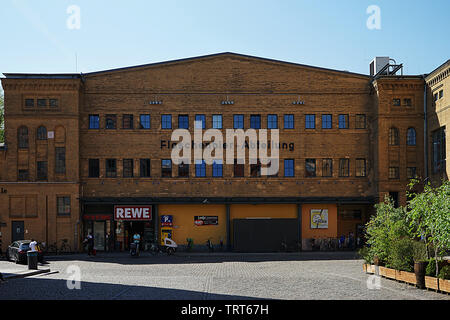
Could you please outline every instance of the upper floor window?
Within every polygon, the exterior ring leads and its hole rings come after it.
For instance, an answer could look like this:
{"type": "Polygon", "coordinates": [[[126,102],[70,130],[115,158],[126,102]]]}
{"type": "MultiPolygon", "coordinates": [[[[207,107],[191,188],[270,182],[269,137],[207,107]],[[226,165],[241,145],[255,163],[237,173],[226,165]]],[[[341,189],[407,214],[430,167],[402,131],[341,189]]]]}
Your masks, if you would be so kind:
{"type": "Polygon", "coordinates": [[[21,149],[27,149],[29,144],[28,137],[28,128],[24,126],[23,126],[18,129],[18,147],[21,149]]]}
{"type": "Polygon", "coordinates": [[[332,159],[323,159],[322,162],[322,177],[332,177],[332,159]]]}
{"type": "Polygon", "coordinates": [[[29,179],[29,171],[27,170],[23,170],[19,169],[18,172],[18,181],[28,181],[29,179]]]}
{"type": "Polygon", "coordinates": [[[394,98],[393,101],[393,106],[400,106],[401,104],[401,99],[397,98],[394,98]]]}
{"type": "Polygon", "coordinates": [[[356,171],[355,176],[358,177],[366,177],[366,160],[364,159],[356,159],[355,165],[356,171]]]}
{"type": "Polygon", "coordinates": [[[267,128],[270,129],[277,129],[278,127],[278,119],[277,115],[273,114],[271,114],[267,116],[267,128]]]}
{"type": "Polygon", "coordinates": [[[350,170],[349,165],[349,159],[347,159],[343,158],[339,160],[339,176],[342,177],[349,177],[350,170]]]}
{"type": "Polygon", "coordinates": [[[440,90],[439,93],[439,99],[443,98],[444,95],[443,90],[440,90]]]}
{"type": "Polygon", "coordinates": [[[99,119],[99,115],[97,114],[93,115],[89,115],[89,129],[99,129],[100,127],[99,123],[100,123],[99,119]]]}
{"type": "Polygon", "coordinates": [[[57,215],[61,216],[61,215],[65,216],[69,216],[71,213],[71,201],[70,196],[65,196],[61,197],[57,197],[57,215]]]}
{"type": "Polygon", "coordinates": [[[358,129],[366,129],[366,115],[364,114],[358,114],[356,115],[355,124],[355,128],[358,129]]]}
{"type": "Polygon", "coordinates": [[[284,129],[294,129],[294,115],[292,114],[285,114],[284,117],[284,129]]]}
{"type": "Polygon", "coordinates": [[[250,163],[250,176],[253,177],[261,177],[261,164],[259,158],[257,161],[253,161],[257,163],[250,163]]]}
{"type": "Polygon", "coordinates": [[[178,165],[178,176],[181,177],[189,177],[189,164],[183,162],[178,165]]]}
{"type": "Polygon", "coordinates": [[[389,145],[399,145],[399,132],[397,128],[393,127],[389,129],[389,145]]]}
{"type": "Polygon", "coordinates": [[[206,164],[204,160],[201,160],[196,162],[195,167],[196,177],[205,177],[206,175],[206,164]]]}
{"type": "Polygon", "coordinates": [[[149,114],[141,114],[140,117],[140,129],[151,129],[151,119],[149,114]]]}
{"type": "Polygon", "coordinates": [[[151,160],[149,159],[140,159],[140,177],[150,177],[151,171],[151,160]]]}
{"type": "Polygon", "coordinates": [[[36,179],[39,181],[47,180],[48,174],[48,169],[47,171],[48,166],[47,165],[47,161],[37,161],[37,174],[36,179]]]}
{"type": "Polygon", "coordinates": [[[403,101],[403,105],[406,106],[412,106],[412,99],[410,98],[404,98],[403,101]]]}
{"type": "Polygon", "coordinates": [[[34,99],[25,99],[25,106],[28,107],[34,107],[34,99]]]}
{"type": "Polygon", "coordinates": [[[213,125],[213,129],[222,129],[222,115],[213,115],[212,118],[213,125]]]}
{"type": "Polygon", "coordinates": [[[65,156],[66,152],[65,147],[56,147],[55,150],[55,173],[58,174],[65,174],[66,170],[66,161],[65,156]]]}
{"type": "Polygon", "coordinates": [[[251,115],[250,118],[250,128],[255,129],[261,129],[261,116],[259,115],[251,115]]]}
{"type": "Polygon", "coordinates": [[[116,129],[117,127],[117,118],[115,114],[107,114],[105,117],[105,128],[108,129],[116,129]]]}
{"type": "Polygon", "coordinates": [[[178,128],[181,129],[188,129],[189,127],[189,119],[188,115],[179,115],[178,118],[178,128]]]}
{"type": "Polygon", "coordinates": [[[45,99],[37,99],[37,103],[38,107],[46,107],[47,105],[47,100],[45,99]]]}
{"type": "Polygon", "coordinates": [[[399,179],[399,167],[389,167],[388,175],[389,179],[399,179]]]}
{"type": "Polygon", "coordinates": [[[235,159],[234,162],[234,177],[244,177],[245,169],[245,165],[243,162],[242,164],[238,163],[238,159],[235,159]]]}
{"type": "Polygon", "coordinates": [[[244,129],[244,115],[240,114],[235,114],[233,117],[233,125],[234,129],[244,129]]]}
{"type": "Polygon", "coordinates": [[[306,159],[305,162],[305,176],[308,177],[316,177],[316,159],[306,159]]]}
{"type": "Polygon", "coordinates": [[[195,128],[200,129],[205,129],[206,127],[206,116],[203,114],[199,114],[195,115],[195,128]],[[197,123],[200,122],[200,124],[197,123]]]}
{"type": "Polygon", "coordinates": [[[294,177],[295,173],[294,160],[292,159],[285,159],[284,162],[284,176],[287,177],[294,177]]]}
{"type": "Polygon", "coordinates": [[[407,145],[411,146],[415,146],[416,144],[416,130],[413,128],[409,128],[407,131],[407,145]]]}
{"type": "Polygon", "coordinates": [[[339,117],[339,129],[348,129],[349,127],[349,115],[347,114],[340,114],[339,117]]]}
{"type": "Polygon", "coordinates": [[[123,177],[126,178],[132,178],[134,175],[134,163],[133,159],[123,159],[123,177]]]}
{"type": "Polygon", "coordinates": [[[58,99],[49,99],[49,103],[50,107],[58,107],[59,103],[58,99]]]}
{"type": "Polygon", "coordinates": [[[307,114],[305,117],[305,128],[308,129],[315,129],[315,115],[313,114],[307,114]]]}
{"type": "Polygon", "coordinates": [[[106,167],[105,165],[106,171],[106,177],[109,178],[115,178],[117,175],[117,160],[115,159],[106,159],[106,167]]]}
{"type": "Polygon", "coordinates": [[[169,159],[162,159],[161,162],[161,176],[164,177],[172,177],[172,161],[169,159]]]}
{"type": "Polygon", "coordinates": [[[89,159],[89,164],[88,162],[89,170],[89,178],[98,178],[100,174],[100,172],[99,159],[89,159]]]}
{"type": "Polygon", "coordinates": [[[332,115],[330,114],[324,114],[326,115],[322,115],[322,128],[325,129],[331,129],[332,127],[332,115]]]}
{"type": "Polygon", "coordinates": [[[213,177],[222,177],[223,175],[223,164],[221,160],[214,160],[213,163],[212,170],[213,168],[212,174],[213,172],[213,177]]]}
{"type": "Polygon", "coordinates": [[[123,129],[132,129],[134,128],[133,121],[133,115],[131,114],[124,114],[123,117],[123,129]]]}
{"type": "Polygon", "coordinates": [[[170,115],[161,115],[161,128],[164,129],[172,129],[172,116],[170,115]]]}
{"type": "Polygon", "coordinates": [[[432,133],[432,143],[433,141],[432,149],[433,155],[432,153],[433,159],[433,173],[445,172],[446,164],[446,127],[442,127],[432,133]]]}
{"type": "Polygon", "coordinates": [[[37,140],[47,140],[47,131],[46,127],[42,126],[40,126],[39,128],[38,126],[37,133],[37,140]]]}

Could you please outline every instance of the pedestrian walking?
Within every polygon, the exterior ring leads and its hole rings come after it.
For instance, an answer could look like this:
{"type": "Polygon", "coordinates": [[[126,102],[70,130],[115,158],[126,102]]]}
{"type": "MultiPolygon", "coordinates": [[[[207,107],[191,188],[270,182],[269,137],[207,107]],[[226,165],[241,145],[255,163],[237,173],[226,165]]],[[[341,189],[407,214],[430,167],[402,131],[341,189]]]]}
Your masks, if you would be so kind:
{"type": "Polygon", "coordinates": [[[89,233],[84,241],[84,244],[87,244],[88,250],[88,256],[91,256],[91,254],[94,254],[94,238],[91,233],[89,233]]]}

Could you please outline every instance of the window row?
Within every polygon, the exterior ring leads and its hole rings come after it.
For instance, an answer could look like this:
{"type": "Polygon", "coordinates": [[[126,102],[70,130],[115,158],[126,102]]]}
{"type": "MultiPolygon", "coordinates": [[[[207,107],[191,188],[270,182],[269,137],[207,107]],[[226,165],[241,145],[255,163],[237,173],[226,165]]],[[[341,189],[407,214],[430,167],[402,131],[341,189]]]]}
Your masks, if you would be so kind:
{"type": "Polygon", "coordinates": [[[31,98],[27,98],[24,102],[25,107],[32,108],[36,106],[39,107],[43,108],[50,107],[56,108],[59,104],[59,100],[56,98],[49,98],[51,99],[41,98],[35,99],[31,98]]]}
{"type": "Polygon", "coordinates": [[[443,89],[442,89],[438,92],[434,93],[434,101],[436,101],[443,98],[444,96],[443,89]]]}
{"type": "Polygon", "coordinates": [[[412,99],[410,98],[404,98],[402,104],[402,99],[398,98],[394,98],[393,101],[393,106],[404,106],[411,107],[412,105],[412,99]]]}
{"type": "MultiPolygon", "coordinates": [[[[118,119],[116,114],[105,114],[105,129],[118,129],[118,119]]],[[[266,118],[266,125],[267,129],[279,129],[279,117],[275,114],[269,114],[266,118]]],[[[134,129],[134,114],[122,114],[122,129],[134,129]]],[[[150,114],[141,114],[139,117],[139,129],[151,129],[151,118],[150,114]]],[[[161,117],[161,129],[173,129],[173,118],[171,114],[163,114],[161,117]]],[[[233,114],[233,129],[244,129],[245,114],[233,114]]],[[[262,129],[262,116],[258,114],[250,115],[250,128],[255,129],[262,129]]],[[[283,117],[283,129],[294,129],[295,125],[294,114],[285,114],[283,117]]],[[[338,117],[338,129],[346,129],[350,128],[349,118],[349,114],[340,114],[338,117]]],[[[89,117],[89,129],[100,129],[100,115],[92,113],[89,117]]],[[[307,114],[305,117],[305,129],[316,129],[316,114],[307,114]]],[[[331,114],[322,114],[322,129],[333,129],[333,120],[331,114]]],[[[212,115],[212,129],[223,129],[223,116],[220,114],[212,115]]],[[[355,121],[355,129],[366,129],[366,114],[357,114],[355,121]]],[[[189,129],[189,115],[178,115],[178,124],[177,128],[182,129],[189,129]]],[[[200,129],[206,129],[206,114],[196,114],[194,120],[200,129]]]]}
{"type": "MultiPolygon", "coordinates": [[[[135,159],[123,159],[122,163],[123,167],[122,174],[122,178],[134,178],[136,173],[138,177],[147,178],[151,177],[151,159],[139,159],[139,173],[135,171],[135,159]]],[[[321,165],[321,177],[333,177],[333,159],[305,159],[305,166],[304,177],[318,177],[317,166],[321,165]]],[[[105,159],[105,178],[118,178],[118,163],[117,159],[105,159]]],[[[283,159],[283,177],[296,177],[295,159],[283,159]]],[[[160,176],[164,178],[169,178],[174,176],[172,159],[162,159],[160,176]]],[[[100,178],[100,159],[89,159],[88,166],[88,170],[89,178],[100,178]]],[[[338,177],[350,177],[350,159],[343,158],[338,160],[338,177]]],[[[366,159],[360,158],[355,160],[355,177],[367,177],[367,166],[366,159]]],[[[195,177],[207,177],[206,164],[204,160],[195,164],[195,177]]],[[[220,160],[212,163],[212,177],[223,177],[223,164],[220,160]]],[[[245,177],[245,164],[239,164],[236,159],[233,168],[233,177],[245,177]]],[[[250,177],[261,177],[261,164],[258,159],[255,164],[250,164],[250,177]]],[[[178,177],[190,177],[190,165],[182,163],[178,165],[178,177]]],[[[278,176],[278,173],[272,176],[278,176]]]]}
{"type": "MultiPolygon", "coordinates": [[[[388,178],[392,180],[400,179],[400,168],[396,166],[390,166],[388,170],[388,178]]],[[[406,174],[407,179],[413,179],[417,178],[417,171],[416,167],[407,167],[406,174]]]]}
{"type": "MultiPolygon", "coordinates": [[[[55,174],[66,174],[66,151],[64,147],[55,147],[55,165],[54,169],[55,174]]],[[[48,181],[48,161],[36,161],[36,181],[48,181]]],[[[18,181],[29,181],[30,177],[28,169],[18,169],[18,181]]]]}
{"type": "MultiPolygon", "coordinates": [[[[399,145],[400,141],[398,128],[394,127],[393,127],[389,129],[389,145],[399,145]]],[[[416,130],[413,128],[408,128],[406,138],[406,142],[408,146],[416,146],[416,130]]]]}

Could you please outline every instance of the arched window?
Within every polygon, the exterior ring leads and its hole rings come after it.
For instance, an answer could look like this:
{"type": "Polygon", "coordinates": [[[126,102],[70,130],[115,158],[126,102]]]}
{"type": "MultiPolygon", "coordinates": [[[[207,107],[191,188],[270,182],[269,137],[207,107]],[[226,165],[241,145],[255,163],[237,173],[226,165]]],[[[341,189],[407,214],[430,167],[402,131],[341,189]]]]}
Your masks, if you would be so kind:
{"type": "Polygon", "coordinates": [[[27,149],[28,147],[28,128],[24,126],[23,126],[18,129],[18,147],[21,149],[27,149]]]}
{"type": "Polygon", "coordinates": [[[47,131],[46,127],[42,126],[40,126],[37,130],[37,139],[40,140],[47,140],[47,131]]]}
{"type": "Polygon", "coordinates": [[[416,145],[416,130],[413,128],[409,128],[407,131],[407,145],[414,146],[416,145]]]}
{"type": "Polygon", "coordinates": [[[389,145],[399,145],[399,132],[397,128],[393,127],[394,128],[390,128],[389,133],[389,145]]]}

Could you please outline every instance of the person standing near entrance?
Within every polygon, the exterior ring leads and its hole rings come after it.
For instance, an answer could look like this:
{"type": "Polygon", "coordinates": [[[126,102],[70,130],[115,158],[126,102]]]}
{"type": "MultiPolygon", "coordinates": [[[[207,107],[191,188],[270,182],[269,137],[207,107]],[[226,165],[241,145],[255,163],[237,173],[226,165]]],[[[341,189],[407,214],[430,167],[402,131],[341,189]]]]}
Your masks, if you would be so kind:
{"type": "Polygon", "coordinates": [[[138,254],[139,254],[140,248],[139,249],[140,241],[141,237],[140,237],[139,233],[136,232],[133,237],[133,242],[136,243],[136,249],[138,254]]]}
{"type": "Polygon", "coordinates": [[[84,242],[88,247],[88,254],[90,257],[92,252],[93,254],[94,244],[94,239],[91,233],[89,233],[86,238],[84,242]]]}

